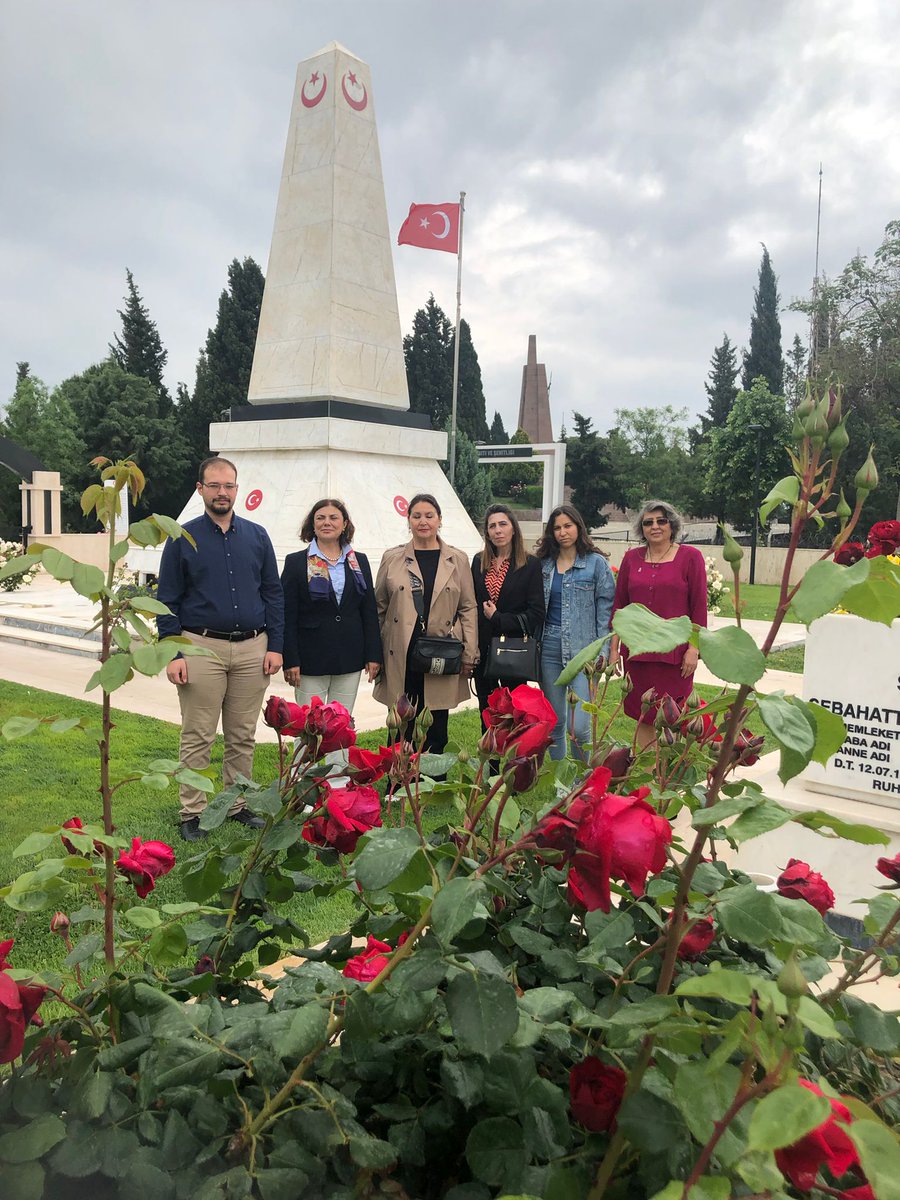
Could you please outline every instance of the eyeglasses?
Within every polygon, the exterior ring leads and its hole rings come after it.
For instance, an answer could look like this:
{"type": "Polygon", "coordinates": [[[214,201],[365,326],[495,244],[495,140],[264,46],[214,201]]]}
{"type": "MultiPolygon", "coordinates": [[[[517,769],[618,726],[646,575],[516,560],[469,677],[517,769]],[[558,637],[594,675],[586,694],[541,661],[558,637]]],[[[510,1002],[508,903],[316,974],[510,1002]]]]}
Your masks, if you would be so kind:
{"type": "Polygon", "coordinates": [[[643,519],[641,523],[643,528],[649,528],[655,526],[655,525],[664,526],[669,524],[669,518],[665,516],[654,518],[643,519]]]}
{"type": "Polygon", "coordinates": [[[226,483],[222,484],[216,483],[210,483],[202,482],[200,486],[215,491],[220,491],[233,492],[237,490],[237,483],[226,483]]]}

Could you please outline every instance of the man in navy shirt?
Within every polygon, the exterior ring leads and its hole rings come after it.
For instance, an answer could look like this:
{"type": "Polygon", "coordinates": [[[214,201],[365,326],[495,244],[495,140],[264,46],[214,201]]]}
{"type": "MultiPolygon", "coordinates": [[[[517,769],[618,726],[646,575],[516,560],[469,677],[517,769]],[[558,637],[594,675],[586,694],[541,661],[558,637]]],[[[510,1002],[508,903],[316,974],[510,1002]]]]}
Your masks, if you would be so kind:
{"type": "MultiPolygon", "coordinates": [[[[223,781],[227,788],[240,775],[251,777],[257,720],[270,677],[281,669],[284,627],[283,595],[273,547],[265,528],[233,514],[238,485],[236,467],[226,459],[213,456],[200,464],[197,488],[203,499],[205,512],[183,526],[196,541],[196,551],[185,538],[167,541],[163,550],[157,596],[172,612],[158,617],[159,637],[183,636],[215,656],[176,657],[167,667],[167,678],[177,686],[182,718],[180,760],[198,771],[208,767],[220,716],[224,738],[223,781]]],[[[182,839],[195,842],[208,836],[199,826],[199,817],[207,803],[205,793],[183,784],[180,789],[182,839]]],[[[239,806],[230,813],[231,819],[258,829],[264,822],[239,806]]]]}

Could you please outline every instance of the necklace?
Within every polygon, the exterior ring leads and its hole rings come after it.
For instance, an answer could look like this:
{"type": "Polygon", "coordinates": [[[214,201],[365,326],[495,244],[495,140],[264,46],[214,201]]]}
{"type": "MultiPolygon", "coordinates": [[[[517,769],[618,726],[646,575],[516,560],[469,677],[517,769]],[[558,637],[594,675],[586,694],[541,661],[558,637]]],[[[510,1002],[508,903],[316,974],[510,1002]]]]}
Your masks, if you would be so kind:
{"type": "Polygon", "coordinates": [[[671,543],[658,559],[653,559],[650,555],[650,549],[648,545],[644,560],[650,565],[659,565],[664,562],[672,549],[671,543]]]}
{"type": "Polygon", "coordinates": [[[320,546],[319,551],[323,558],[332,565],[337,565],[341,558],[342,555],[340,551],[337,556],[333,558],[322,550],[320,546]]]}

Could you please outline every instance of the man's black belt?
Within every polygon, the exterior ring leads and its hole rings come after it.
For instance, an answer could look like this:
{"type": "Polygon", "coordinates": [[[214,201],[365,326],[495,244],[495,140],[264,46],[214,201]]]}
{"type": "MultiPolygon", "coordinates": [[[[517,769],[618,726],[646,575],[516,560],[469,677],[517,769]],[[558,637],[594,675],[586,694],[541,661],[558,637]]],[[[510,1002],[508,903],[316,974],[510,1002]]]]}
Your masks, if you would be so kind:
{"type": "Polygon", "coordinates": [[[241,642],[255,638],[266,631],[266,627],[245,631],[224,632],[206,628],[191,628],[183,627],[183,632],[192,633],[200,636],[232,642],[241,642]]]}

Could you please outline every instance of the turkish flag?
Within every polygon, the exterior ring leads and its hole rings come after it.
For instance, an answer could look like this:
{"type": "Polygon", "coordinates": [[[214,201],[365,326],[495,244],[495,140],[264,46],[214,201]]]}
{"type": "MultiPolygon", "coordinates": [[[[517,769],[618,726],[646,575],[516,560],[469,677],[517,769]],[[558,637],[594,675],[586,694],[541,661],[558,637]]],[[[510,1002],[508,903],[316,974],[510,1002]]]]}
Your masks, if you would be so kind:
{"type": "Polygon", "coordinates": [[[458,202],[441,204],[412,204],[398,235],[398,244],[408,244],[422,248],[445,251],[456,254],[459,249],[460,206],[458,202]]]}

